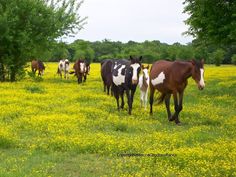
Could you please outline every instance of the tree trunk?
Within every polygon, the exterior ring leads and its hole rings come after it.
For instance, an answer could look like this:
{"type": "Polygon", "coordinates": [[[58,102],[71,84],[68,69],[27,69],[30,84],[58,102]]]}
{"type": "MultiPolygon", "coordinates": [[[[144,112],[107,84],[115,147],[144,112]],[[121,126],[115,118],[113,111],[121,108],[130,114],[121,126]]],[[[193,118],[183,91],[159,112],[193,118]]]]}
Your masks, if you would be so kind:
{"type": "Polygon", "coordinates": [[[4,66],[1,62],[0,65],[0,80],[1,82],[5,81],[5,75],[4,66]]]}
{"type": "Polygon", "coordinates": [[[11,66],[10,69],[10,81],[12,82],[16,81],[16,76],[17,70],[16,66],[11,66]]]}

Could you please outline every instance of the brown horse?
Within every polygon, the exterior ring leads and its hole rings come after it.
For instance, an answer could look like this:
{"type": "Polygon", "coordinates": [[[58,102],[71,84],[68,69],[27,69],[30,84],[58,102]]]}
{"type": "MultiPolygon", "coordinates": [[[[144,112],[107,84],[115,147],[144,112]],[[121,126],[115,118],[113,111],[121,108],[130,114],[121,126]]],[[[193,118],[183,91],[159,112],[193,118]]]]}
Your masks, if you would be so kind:
{"type": "Polygon", "coordinates": [[[42,61],[38,60],[33,60],[31,63],[31,68],[33,73],[35,74],[38,69],[38,76],[40,76],[44,74],[45,67],[42,61]]]}
{"type": "MultiPolygon", "coordinates": [[[[107,95],[109,95],[111,86],[112,86],[112,66],[114,62],[114,60],[110,59],[105,59],[107,60],[103,60],[101,63],[101,75],[103,82],[104,88],[104,92],[108,91],[107,92],[107,95]]],[[[111,95],[113,95],[112,91],[111,90],[111,95]]]]}
{"type": "Polygon", "coordinates": [[[78,84],[79,84],[86,81],[87,76],[88,72],[88,66],[86,64],[85,60],[80,59],[76,61],[73,67],[74,71],[73,71],[68,74],[74,74],[76,75],[78,80],[78,84]],[[84,76],[84,81],[83,79],[84,76]]]}
{"type": "Polygon", "coordinates": [[[189,61],[174,61],[174,62],[162,60],[154,63],[152,66],[150,74],[150,114],[152,114],[153,97],[156,88],[160,93],[161,91],[161,95],[159,98],[159,103],[163,102],[165,99],[165,103],[169,121],[175,121],[176,124],[180,124],[179,118],[179,114],[182,109],[182,106],[184,90],[186,87],[188,78],[192,76],[197,84],[199,89],[201,90],[205,87],[204,78],[204,60],[198,61],[193,60],[189,61]],[[171,94],[173,94],[175,111],[174,115],[171,115],[170,108],[170,100],[171,94]]]}

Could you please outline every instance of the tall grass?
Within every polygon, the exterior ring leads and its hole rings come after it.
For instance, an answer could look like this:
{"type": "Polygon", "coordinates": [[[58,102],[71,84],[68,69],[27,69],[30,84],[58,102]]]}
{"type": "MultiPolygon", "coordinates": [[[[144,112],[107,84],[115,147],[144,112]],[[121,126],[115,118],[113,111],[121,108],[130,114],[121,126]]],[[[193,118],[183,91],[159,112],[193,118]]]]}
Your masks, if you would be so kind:
{"type": "Polygon", "coordinates": [[[206,66],[205,71],[206,88],[202,91],[198,91],[197,87],[191,79],[185,93],[184,99],[183,110],[180,115],[180,120],[184,123],[180,127],[168,121],[164,105],[155,105],[153,117],[149,115],[149,111],[140,108],[139,91],[135,94],[132,116],[127,115],[127,102],[124,110],[118,112],[116,108],[116,102],[114,98],[103,93],[103,88],[100,76],[100,64],[91,64],[91,71],[86,83],[78,85],[75,77],[71,75],[69,80],[62,79],[56,75],[57,64],[49,63],[43,79],[35,79],[30,76],[21,81],[14,83],[0,83],[0,176],[121,176],[236,176],[236,150],[235,131],[236,121],[236,68],[232,66],[224,66],[218,67],[206,66]],[[123,156],[119,154],[140,154],[144,156],[123,156]],[[152,157],[147,154],[154,154],[152,157]]]}

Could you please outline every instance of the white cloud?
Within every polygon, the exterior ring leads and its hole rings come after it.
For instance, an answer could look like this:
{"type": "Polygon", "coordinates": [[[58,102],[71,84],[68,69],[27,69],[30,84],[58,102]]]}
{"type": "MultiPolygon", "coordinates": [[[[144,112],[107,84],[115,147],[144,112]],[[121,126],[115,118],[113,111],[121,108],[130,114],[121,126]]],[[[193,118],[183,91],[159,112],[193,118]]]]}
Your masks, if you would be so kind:
{"type": "Polygon", "coordinates": [[[166,0],[94,0],[85,0],[80,9],[79,8],[81,16],[88,16],[88,24],[84,26],[84,29],[79,32],[74,38],[69,38],[66,40],[71,42],[76,39],[81,39],[93,41],[106,39],[110,39],[114,41],[121,41],[126,42],[130,40],[137,41],[141,42],[145,40],[158,40],[171,44],[175,42],[186,43],[190,42],[193,39],[190,37],[185,37],[181,35],[187,28],[183,21],[187,19],[187,14],[182,14],[183,8],[182,1],[166,0]]]}

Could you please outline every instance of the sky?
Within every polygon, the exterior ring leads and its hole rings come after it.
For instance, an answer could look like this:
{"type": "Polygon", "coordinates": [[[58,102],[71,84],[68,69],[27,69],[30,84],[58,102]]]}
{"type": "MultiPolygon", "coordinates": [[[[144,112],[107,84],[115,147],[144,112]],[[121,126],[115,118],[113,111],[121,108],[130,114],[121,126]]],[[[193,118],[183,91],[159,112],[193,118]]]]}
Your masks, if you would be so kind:
{"type": "Polygon", "coordinates": [[[191,36],[184,36],[181,34],[188,29],[188,26],[183,23],[188,18],[187,14],[182,13],[184,7],[181,0],[84,0],[84,3],[81,5],[79,14],[83,17],[88,16],[87,23],[81,31],[73,37],[66,38],[65,41],[70,43],[77,39],[81,39],[91,41],[100,41],[107,39],[114,41],[128,42],[130,40],[138,42],[142,42],[146,40],[158,40],[164,43],[172,44],[176,42],[183,44],[193,41],[191,36]]]}

